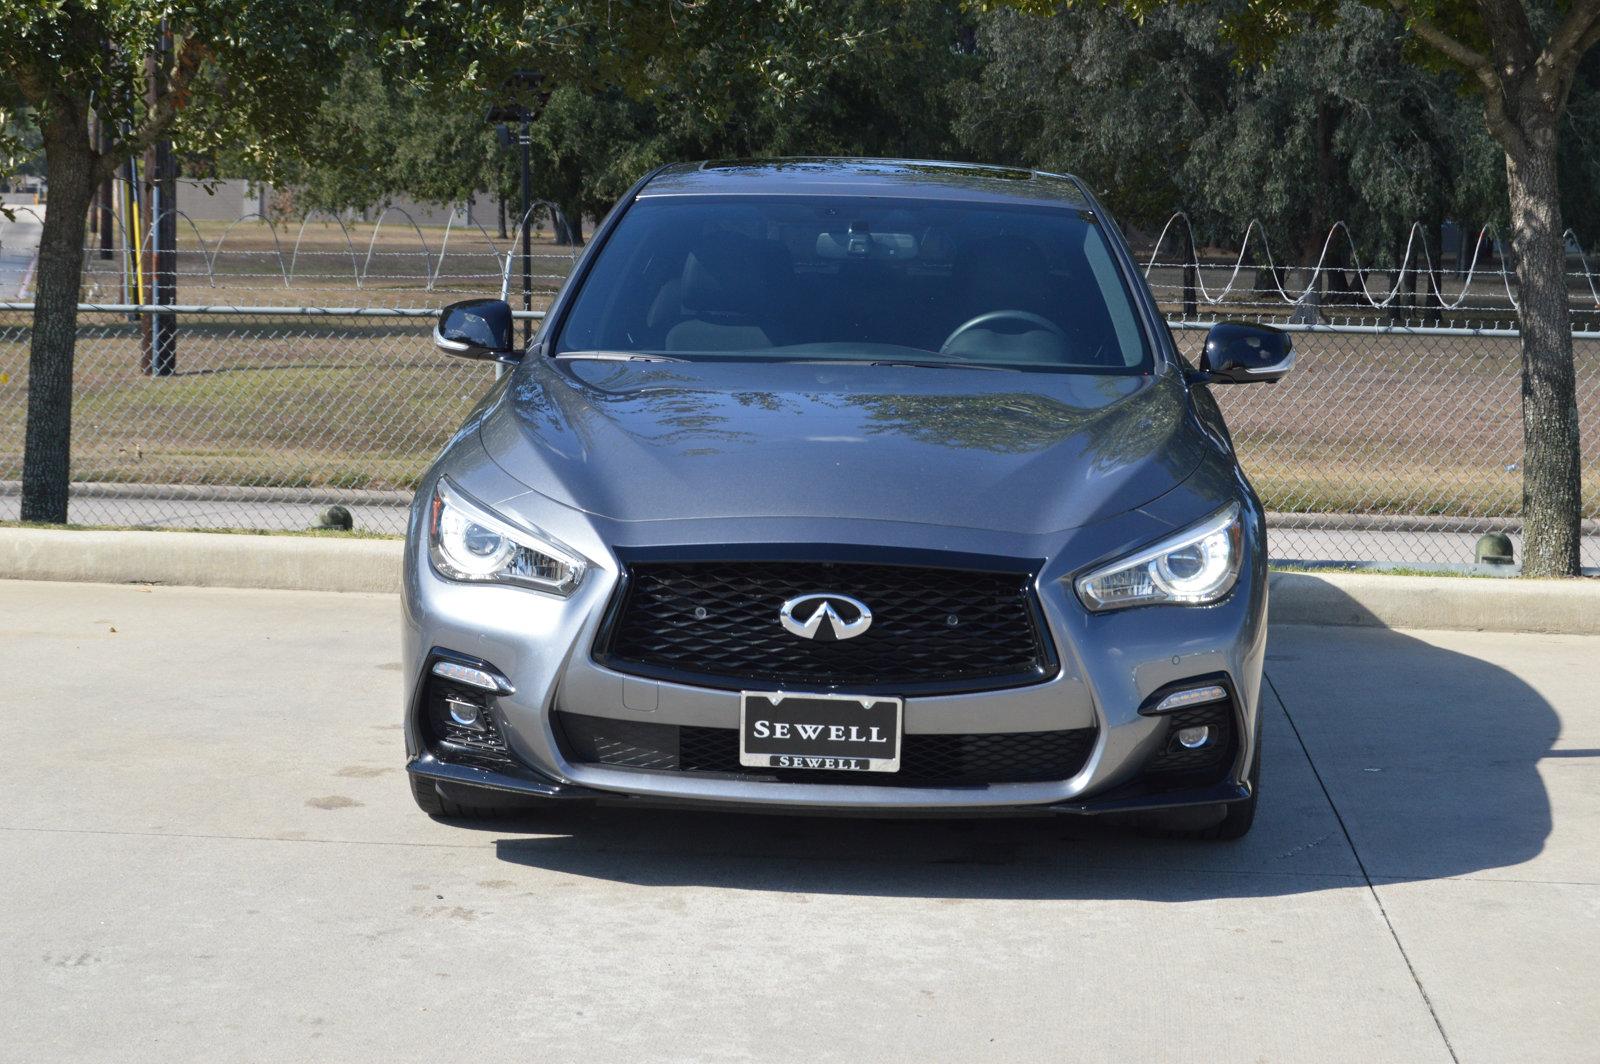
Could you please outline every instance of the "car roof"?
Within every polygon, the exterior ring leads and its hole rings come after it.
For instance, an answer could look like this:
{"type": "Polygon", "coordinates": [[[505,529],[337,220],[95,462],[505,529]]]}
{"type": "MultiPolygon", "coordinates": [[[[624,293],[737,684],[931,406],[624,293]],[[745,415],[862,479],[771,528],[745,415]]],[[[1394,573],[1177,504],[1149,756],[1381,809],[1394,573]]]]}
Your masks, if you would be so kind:
{"type": "Polygon", "coordinates": [[[656,173],[638,194],[639,198],[675,196],[810,195],[940,199],[955,201],[1027,204],[1088,209],[1093,207],[1080,182],[1072,176],[1008,167],[933,161],[863,158],[818,158],[719,160],[669,165],[656,173]]]}

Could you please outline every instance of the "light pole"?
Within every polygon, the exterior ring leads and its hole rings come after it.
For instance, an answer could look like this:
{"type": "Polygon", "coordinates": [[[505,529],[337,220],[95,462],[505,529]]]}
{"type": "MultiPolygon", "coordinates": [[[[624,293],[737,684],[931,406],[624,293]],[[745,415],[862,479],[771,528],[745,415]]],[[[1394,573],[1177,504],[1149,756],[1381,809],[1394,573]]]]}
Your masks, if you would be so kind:
{"type": "MultiPolygon", "coordinates": [[[[157,306],[172,306],[176,301],[176,247],[177,221],[175,200],[177,167],[171,140],[164,136],[149,147],[145,153],[146,205],[146,223],[150,237],[149,284],[150,303],[157,306]]],[[[176,367],[176,318],[172,314],[156,312],[143,317],[141,368],[150,376],[160,377],[174,374],[176,367]]],[[[148,105],[153,109],[160,105],[169,91],[166,78],[173,51],[172,30],[163,18],[160,36],[146,63],[148,105]]],[[[142,240],[144,234],[134,233],[135,238],[142,240]]]]}
{"type": "MultiPolygon", "coordinates": [[[[502,147],[510,147],[510,123],[517,123],[520,173],[519,216],[521,224],[522,307],[524,311],[532,311],[532,269],[531,232],[529,213],[531,201],[531,173],[530,154],[531,124],[549,98],[550,92],[542,88],[544,78],[540,72],[532,70],[517,70],[502,85],[502,94],[512,102],[493,106],[489,110],[485,120],[497,126],[497,136],[502,147]]],[[[532,326],[531,317],[523,320],[523,345],[531,342],[532,326]]]]}

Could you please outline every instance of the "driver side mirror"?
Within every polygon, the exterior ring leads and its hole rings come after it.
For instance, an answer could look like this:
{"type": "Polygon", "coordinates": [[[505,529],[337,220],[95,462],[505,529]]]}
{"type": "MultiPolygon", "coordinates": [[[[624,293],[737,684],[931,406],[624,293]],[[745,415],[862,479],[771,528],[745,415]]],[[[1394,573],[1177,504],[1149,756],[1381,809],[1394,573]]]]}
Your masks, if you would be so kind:
{"type": "Polygon", "coordinates": [[[1269,326],[1246,322],[1223,321],[1216,324],[1208,331],[1199,363],[1200,381],[1207,383],[1237,383],[1276,382],[1289,372],[1296,361],[1290,334],[1269,326]]]}
{"type": "Polygon", "coordinates": [[[489,360],[510,364],[518,362],[522,356],[515,348],[515,328],[511,307],[502,299],[471,299],[450,304],[440,311],[433,333],[434,344],[442,352],[460,357],[489,360]]]}

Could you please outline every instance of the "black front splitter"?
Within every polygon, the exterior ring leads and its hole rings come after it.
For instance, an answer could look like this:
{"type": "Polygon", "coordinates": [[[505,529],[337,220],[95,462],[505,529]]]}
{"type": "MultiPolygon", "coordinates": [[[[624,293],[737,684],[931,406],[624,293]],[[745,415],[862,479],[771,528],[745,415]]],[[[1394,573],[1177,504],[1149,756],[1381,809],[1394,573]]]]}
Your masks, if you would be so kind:
{"type": "Polygon", "coordinates": [[[424,753],[407,764],[407,771],[414,776],[443,784],[487,789],[528,798],[566,802],[713,812],[718,811],[774,815],[946,819],[985,817],[1095,816],[1225,804],[1249,799],[1252,790],[1248,784],[1228,781],[1208,786],[1148,793],[1133,784],[1090,799],[1042,805],[905,808],[901,807],[797,806],[630,794],[594,789],[560,781],[524,767],[497,767],[441,761],[431,753],[424,753]]]}
{"type": "Polygon", "coordinates": [[[447,785],[467,786],[538,799],[591,801],[607,797],[607,793],[566,783],[522,767],[489,767],[479,764],[441,761],[431,753],[423,753],[410,761],[405,768],[412,776],[447,785]]]}

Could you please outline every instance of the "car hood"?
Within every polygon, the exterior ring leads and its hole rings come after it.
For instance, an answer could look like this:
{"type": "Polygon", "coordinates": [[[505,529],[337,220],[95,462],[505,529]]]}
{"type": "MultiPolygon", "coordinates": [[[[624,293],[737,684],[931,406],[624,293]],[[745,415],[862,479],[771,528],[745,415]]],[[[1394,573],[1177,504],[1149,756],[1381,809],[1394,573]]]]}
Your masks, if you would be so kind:
{"type": "Polygon", "coordinates": [[[479,424],[480,437],[491,458],[513,478],[559,503],[618,521],[777,517],[853,518],[957,526],[1033,534],[1078,527],[1137,507],[1178,485],[1198,464],[1205,446],[1180,383],[1171,374],[1130,376],[795,362],[658,363],[573,359],[522,366],[479,424]]]}

